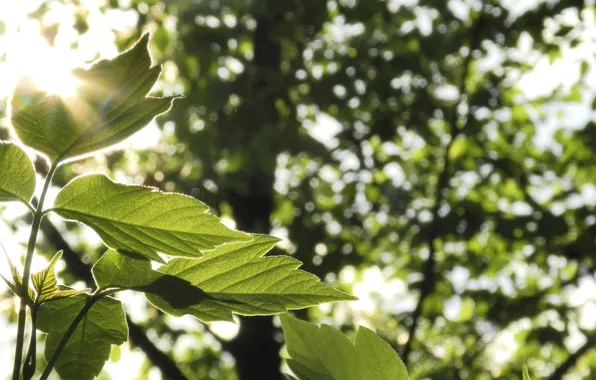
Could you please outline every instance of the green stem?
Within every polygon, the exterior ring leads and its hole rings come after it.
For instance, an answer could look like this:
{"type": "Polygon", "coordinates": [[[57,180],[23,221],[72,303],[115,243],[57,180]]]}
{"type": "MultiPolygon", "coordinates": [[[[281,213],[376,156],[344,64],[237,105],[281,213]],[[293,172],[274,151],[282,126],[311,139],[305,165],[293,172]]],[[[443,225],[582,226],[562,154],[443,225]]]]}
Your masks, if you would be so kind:
{"type": "Polygon", "coordinates": [[[61,340],[56,349],[49,360],[47,365],[43,373],[40,378],[40,380],[46,380],[50,374],[58,359],[62,351],[66,345],[68,341],[84,317],[94,304],[94,303],[100,299],[102,295],[97,292],[92,296],[90,297],[84,306],[74,319],[64,334],[61,340]]]}
{"type": "Polygon", "coordinates": [[[35,372],[36,366],[36,339],[37,341],[36,329],[37,305],[34,305],[31,311],[31,335],[29,347],[27,355],[25,361],[24,365],[23,374],[24,380],[30,380],[33,376],[35,372]]]}
{"type": "Polygon", "coordinates": [[[50,168],[45,180],[41,195],[36,209],[33,218],[30,235],[28,243],[22,280],[22,296],[20,300],[17,337],[15,354],[12,380],[19,380],[22,359],[24,340],[27,305],[26,298],[28,294],[29,283],[31,271],[31,267],[35,245],[40,227],[42,216],[43,218],[43,204],[53,176],[58,167],[58,163],[54,163],[50,168]]]}

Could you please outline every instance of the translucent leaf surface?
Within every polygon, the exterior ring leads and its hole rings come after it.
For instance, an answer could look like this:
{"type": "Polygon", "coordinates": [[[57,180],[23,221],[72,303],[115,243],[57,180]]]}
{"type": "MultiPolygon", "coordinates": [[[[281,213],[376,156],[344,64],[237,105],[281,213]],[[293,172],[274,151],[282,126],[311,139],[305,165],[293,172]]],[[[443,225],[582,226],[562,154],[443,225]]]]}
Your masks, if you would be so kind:
{"type": "Polygon", "coordinates": [[[157,252],[174,256],[199,257],[203,250],[209,250],[227,242],[251,239],[249,235],[229,229],[222,224],[217,217],[207,213],[208,207],[200,201],[186,195],[173,193],[165,193],[152,188],[114,183],[104,175],[87,175],[75,179],[65,186],[57,196],[53,210],[64,218],[83,222],[96,231],[108,247],[137,253],[154,260],[162,261],[157,252]]]}
{"type": "Polygon", "coordinates": [[[60,288],[59,287],[56,279],[54,267],[56,263],[62,255],[62,251],[58,251],[53,257],[45,269],[32,275],[31,279],[34,288],[37,293],[36,299],[38,304],[49,301],[54,301],[62,298],[69,297],[86,292],[88,290],[80,290],[60,288]]]}
{"type": "MultiPolygon", "coordinates": [[[[91,380],[100,373],[110,354],[111,345],[120,345],[127,339],[128,331],[124,311],[120,302],[111,298],[102,298],[93,305],[82,320],[64,348],[54,368],[62,380],[91,380]]],[[[47,333],[45,344],[45,356],[47,361],[52,356],[68,327],[85,305],[89,296],[81,295],[75,297],[65,298],[47,304],[39,311],[37,325],[39,330],[47,333]]]]}
{"type": "Polygon", "coordinates": [[[125,252],[119,252],[115,250],[108,250],[93,267],[92,272],[98,287],[104,289],[128,289],[157,295],[168,303],[172,308],[184,308],[201,303],[209,297],[202,290],[194,286],[189,282],[180,278],[155,271],[151,267],[151,263],[148,259],[136,254],[125,252]]]}
{"type": "Polygon", "coordinates": [[[289,358],[286,362],[299,380],[408,380],[407,369],[391,346],[366,327],[360,327],[353,342],[337,330],[327,325],[317,325],[299,320],[287,314],[280,316],[289,358]]]}
{"type": "Polygon", "coordinates": [[[232,320],[232,313],[244,315],[268,315],[280,313],[290,309],[298,309],[333,301],[352,300],[356,298],[337,290],[320,281],[316,276],[297,269],[302,263],[298,260],[285,256],[262,257],[280,240],[274,237],[263,235],[255,235],[252,241],[227,244],[205,254],[201,259],[174,259],[158,270],[162,273],[178,277],[189,282],[194,286],[202,290],[208,297],[201,302],[184,308],[172,307],[166,298],[153,294],[147,294],[149,301],[157,307],[169,314],[177,316],[190,314],[203,321],[232,320]]]}
{"type": "Polygon", "coordinates": [[[171,105],[173,98],[146,97],[162,71],[160,67],[151,67],[151,58],[148,51],[148,43],[149,35],[145,35],[130,49],[111,60],[100,60],[88,69],[77,69],[71,74],[78,85],[72,94],[61,96],[44,92],[28,77],[23,78],[18,83],[12,98],[12,122],[15,132],[23,143],[46,155],[53,161],[60,161],[82,155],[108,147],[122,141],[144,127],[156,116],[167,111],[171,105]]]}
{"type": "Polygon", "coordinates": [[[10,142],[4,141],[0,141],[0,202],[7,201],[20,201],[29,203],[34,193],[36,181],[36,174],[32,163],[25,152],[18,146],[10,142]]]}

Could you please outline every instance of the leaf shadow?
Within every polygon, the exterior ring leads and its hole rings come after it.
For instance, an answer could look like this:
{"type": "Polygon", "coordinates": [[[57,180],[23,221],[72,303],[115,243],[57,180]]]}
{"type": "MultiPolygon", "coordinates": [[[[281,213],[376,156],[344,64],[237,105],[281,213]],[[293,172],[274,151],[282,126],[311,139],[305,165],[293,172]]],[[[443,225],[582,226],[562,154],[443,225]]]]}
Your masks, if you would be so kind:
{"type": "Polygon", "coordinates": [[[207,300],[215,300],[214,298],[206,293],[201,289],[191,284],[190,282],[175,276],[164,274],[148,285],[133,288],[136,290],[156,295],[160,297],[172,307],[178,309],[187,308],[201,303],[207,300]]]}

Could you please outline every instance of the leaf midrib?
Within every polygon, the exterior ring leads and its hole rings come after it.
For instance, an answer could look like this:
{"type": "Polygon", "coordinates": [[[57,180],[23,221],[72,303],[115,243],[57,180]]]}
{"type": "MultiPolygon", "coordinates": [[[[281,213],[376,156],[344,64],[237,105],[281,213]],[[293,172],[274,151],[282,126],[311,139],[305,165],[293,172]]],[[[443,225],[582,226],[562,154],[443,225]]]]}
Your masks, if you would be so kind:
{"type": "MultiPolygon", "coordinates": [[[[172,230],[161,227],[143,225],[127,222],[112,219],[107,217],[90,214],[88,214],[78,211],[57,207],[50,210],[54,211],[60,213],[60,212],[71,213],[76,215],[87,216],[93,218],[99,219],[116,224],[123,224],[128,226],[137,227],[143,227],[156,230],[168,232],[174,232],[185,233],[204,236],[215,237],[221,238],[223,236],[215,234],[199,233],[191,231],[176,230],[172,230]]],[[[209,215],[211,214],[206,213],[202,214],[209,215]]]]}

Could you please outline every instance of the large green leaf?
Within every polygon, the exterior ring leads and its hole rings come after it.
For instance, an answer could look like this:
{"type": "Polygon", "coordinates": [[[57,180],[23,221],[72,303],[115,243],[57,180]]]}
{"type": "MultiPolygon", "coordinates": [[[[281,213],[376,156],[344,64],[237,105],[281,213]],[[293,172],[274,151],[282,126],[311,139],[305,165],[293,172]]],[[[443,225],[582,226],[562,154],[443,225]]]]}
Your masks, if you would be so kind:
{"type": "Polygon", "coordinates": [[[151,58],[148,51],[148,35],[145,35],[135,46],[111,60],[100,60],[88,69],[75,69],[72,74],[78,85],[73,94],[61,96],[44,92],[38,88],[31,78],[25,77],[18,83],[12,98],[12,123],[17,136],[27,145],[45,154],[53,161],[60,161],[85,154],[111,146],[125,139],[144,127],[156,116],[167,111],[170,107],[173,98],[146,97],[162,71],[159,66],[151,67],[151,58]]]}
{"type": "Polygon", "coordinates": [[[100,236],[108,247],[138,253],[154,260],[162,261],[157,252],[175,256],[194,257],[201,257],[201,251],[213,249],[220,245],[231,241],[250,240],[250,235],[229,229],[222,224],[217,217],[207,213],[208,207],[200,201],[186,195],[173,193],[165,193],[152,188],[114,183],[107,176],[97,174],[78,177],[65,186],[57,196],[53,210],[64,218],[83,222],[95,230],[100,236]]]}
{"type": "Polygon", "coordinates": [[[151,262],[147,259],[134,253],[112,250],[108,250],[96,263],[92,269],[93,276],[98,287],[102,289],[134,290],[157,295],[168,303],[172,308],[183,308],[198,304],[208,298],[204,292],[187,281],[180,278],[155,271],[151,267],[151,262]]]}
{"type": "Polygon", "coordinates": [[[25,152],[19,146],[7,141],[0,141],[0,202],[7,201],[20,201],[29,203],[34,193],[36,181],[36,174],[32,163],[25,152]]]}
{"type": "Polygon", "coordinates": [[[41,271],[32,275],[31,278],[33,286],[37,294],[36,299],[36,303],[39,304],[50,301],[54,301],[62,298],[69,297],[84,293],[88,291],[88,289],[82,290],[59,288],[56,278],[54,267],[56,263],[62,255],[62,251],[58,251],[50,261],[47,267],[41,271]]]}
{"type": "Polygon", "coordinates": [[[407,369],[391,346],[366,327],[360,327],[353,342],[337,330],[327,325],[317,326],[311,323],[299,320],[287,314],[280,316],[289,358],[286,362],[299,380],[408,380],[407,369]]]}
{"type": "MultiPolygon", "coordinates": [[[[111,345],[120,345],[127,339],[128,329],[124,312],[121,303],[114,299],[107,297],[99,300],[92,306],[71,336],[58,359],[55,368],[62,380],[91,380],[100,373],[110,354],[111,345]]],[[[65,298],[46,304],[38,313],[37,326],[39,330],[47,333],[45,344],[45,356],[47,361],[51,357],[69,326],[89,300],[89,296],[83,295],[65,298]]]]}
{"type": "Polygon", "coordinates": [[[280,240],[274,237],[263,235],[255,235],[252,241],[227,244],[209,252],[205,252],[204,257],[199,259],[173,259],[158,270],[162,273],[175,276],[188,281],[209,296],[199,303],[183,308],[171,306],[167,299],[155,294],[146,294],[149,301],[166,313],[177,316],[190,314],[203,321],[232,320],[232,313],[244,315],[268,315],[280,313],[290,309],[299,309],[327,302],[356,299],[351,296],[335,289],[320,281],[316,276],[297,269],[302,263],[298,260],[285,256],[262,257],[280,240]]]}

